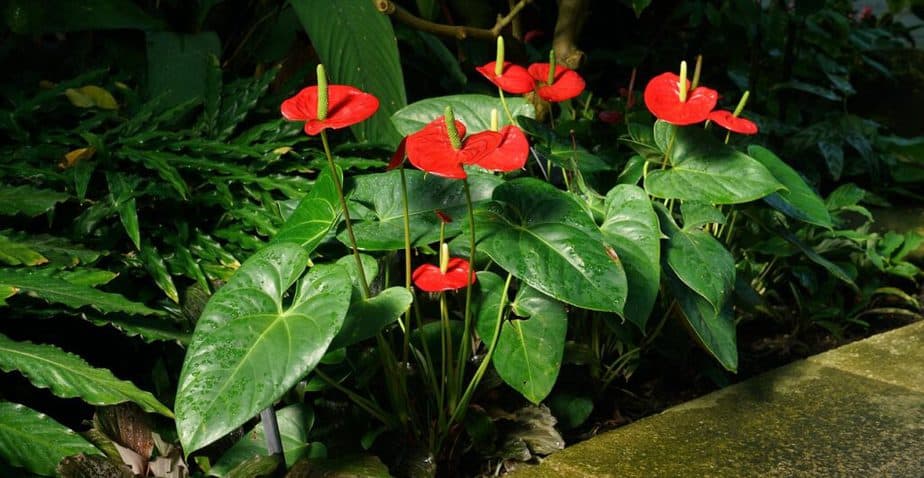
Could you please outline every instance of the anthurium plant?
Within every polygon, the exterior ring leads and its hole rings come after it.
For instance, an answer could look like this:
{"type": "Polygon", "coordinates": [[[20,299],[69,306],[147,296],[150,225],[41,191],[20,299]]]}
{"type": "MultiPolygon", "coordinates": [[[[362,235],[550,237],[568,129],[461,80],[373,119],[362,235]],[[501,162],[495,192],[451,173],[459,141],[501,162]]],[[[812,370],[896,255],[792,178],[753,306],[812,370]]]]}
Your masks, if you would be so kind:
{"type": "MultiPolygon", "coordinates": [[[[494,473],[505,463],[548,455],[598,425],[619,421],[619,404],[644,401],[637,389],[684,378],[718,388],[754,372],[754,329],[769,328],[792,349],[813,333],[836,337],[875,327],[880,317],[920,318],[918,299],[903,289],[922,275],[914,258],[924,240],[918,233],[877,230],[873,208],[889,202],[866,184],[831,184],[793,151],[820,150],[840,174],[858,175],[855,158],[844,165],[842,142],[884,163],[890,150],[909,168],[924,141],[882,136],[868,144],[855,131],[876,128],[847,114],[805,116],[845,127],[842,141],[768,117],[768,110],[797,121],[771,99],[779,88],[828,94],[796,79],[775,90],[759,74],[741,81],[741,58],[679,61],[677,71],[632,71],[628,86],[608,98],[593,64],[580,67],[579,54],[547,54],[512,22],[530,2],[517,2],[492,30],[436,24],[437,30],[480,42],[462,62],[429,33],[391,28],[410,15],[398,1],[249,2],[270,25],[303,24],[318,57],[294,66],[276,57],[230,83],[236,53],[220,62],[209,34],[146,33],[149,59],[183,46],[197,53],[163,60],[185,75],[190,58],[201,58],[203,76],[177,95],[156,62],[148,65],[149,98],[103,69],[12,96],[10,109],[0,105],[0,128],[12,141],[0,148],[0,216],[11,219],[0,228],[0,305],[11,317],[0,330],[0,368],[13,385],[0,388],[0,475],[85,476],[91,468],[107,476],[315,476],[463,476],[494,473]],[[408,104],[404,90],[422,77],[403,77],[395,35],[422,65],[443,64],[448,88],[408,104]],[[45,400],[70,399],[95,414],[69,420],[43,412],[45,400]],[[517,52],[505,52],[504,38],[517,38],[517,52]],[[93,330],[92,342],[64,332],[93,330]],[[119,363],[102,366],[110,347],[119,363]],[[77,435],[84,418],[91,430],[77,435]]],[[[135,10],[103,27],[161,29],[135,10]]],[[[258,53],[242,45],[266,37],[284,43],[259,23],[241,39],[241,58],[258,53]]],[[[844,87],[847,73],[823,61],[824,76],[844,87]]],[[[824,15],[808,19],[812,36],[827,25],[824,15]]],[[[724,8],[706,15],[713,22],[735,13],[724,8]]],[[[771,4],[776,29],[785,6],[771,4]]],[[[11,10],[29,19],[21,1],[11,10]]],[[[40,28],[28,41],[48,40],[40,28]]],[[[630,2],[638,14],[649,2],[630,2]]],[[[814,71],[802,62],[794,72],[814,71]]],[[[645,69],[661,60],[638,61],[645,69]]]]}

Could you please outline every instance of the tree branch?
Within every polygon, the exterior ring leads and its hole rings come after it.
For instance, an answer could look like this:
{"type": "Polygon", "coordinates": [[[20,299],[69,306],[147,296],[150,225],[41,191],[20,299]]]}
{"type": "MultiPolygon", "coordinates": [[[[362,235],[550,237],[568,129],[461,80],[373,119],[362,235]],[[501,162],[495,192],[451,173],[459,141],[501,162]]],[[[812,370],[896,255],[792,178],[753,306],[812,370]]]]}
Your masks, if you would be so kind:
{"type": "Polygon", "coordinates": [[[381,12],[391,16],[396,20],[415,29],[438,35],[456,38],[461,40],[466,38],[495,39],[507,25],[511,23],[525,6],[533,2],[533,0],[520,0],[507,15],[498,18],[494,26],[489,29],[441,24],[429,21],[416,16],[389,0],[372,0],[376,8],[381,12]]]}
{"type": "Polygon", "coordinates": [[[585,53],[576,47],[576,41],[582,28],[587,15],[588,0],[558,0],[558,15],[554,31],[553,46],[557,60],[569,68],[577,69],[583,61],[585,53]]]}

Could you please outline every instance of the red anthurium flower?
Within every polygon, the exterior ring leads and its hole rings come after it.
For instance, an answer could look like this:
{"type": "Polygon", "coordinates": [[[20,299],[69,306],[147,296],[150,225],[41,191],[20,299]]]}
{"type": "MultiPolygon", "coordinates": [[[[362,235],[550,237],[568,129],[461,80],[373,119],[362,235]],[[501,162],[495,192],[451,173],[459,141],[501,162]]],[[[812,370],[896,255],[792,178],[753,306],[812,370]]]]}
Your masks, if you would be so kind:
{"type": "Polygon", "coordinates": [[[550,63],[535,63],[529,66],[528,71],[537,83],[537,91],[540,97],[545,100],[551,102],[561,102],[578,96],[585,89],[585,82],[579,74],[573,70],[559,65],[555,66],[553,81],[549,82],[549,72],[551,67],[550,63]]]}
{"type": "Polygon", "coordinates": [[[441,271],[439,266],[432,264],[426,264],[422,265],[415,270],[412,275],[413,282],[417,288],[427,292],[437,292],[460,289],[476,282],[476,276],[470,273],[470,265],[467,260],[459,258],[449,258],[445,274],[441,271]],[[470,274],[472,282],[468,283],[470,274]]]}
{"type": "Polygon", "coordinates": [[[386,172],[392,170],[398,167],[403,163],[406,156],[406,151],[407,137],[404,137],[399,143],[396,150],[386,168],[386,172]]]}
{"type": "Polygon", "coordinates": [[[490,131],[486,131],[465,137],[465,127],[460,121],[454,121],[461,143],[457,150],[450,139],[445,119],[441,117],[434,120],[423,128],[407,137],[406,149],[408,160],[416,167],[424,171],[444,177],[455,179],[463,179],[468,176],[462,167],[463,164],[476,164],[487,155],[496,149],[503,139],[500,133],[490,131]]]}
{"type": "Polygon", "coordinates": [[[449,215],[442,211],[436,208],[435,213],[438,217],[442,223],[447,224],[452,222],[452,218],[449,215]]]}
{"type": "Polygon", "coordinates": [[[527,160],[529,152],[529,144],[524,134],[520,128],[509,124],[500,130],[501,140],[499,146],[476,163],[480,167],[492,171],[508,172],[523,168],[527,160]]]}
{"type": "Polygon", "coordinates": [[[481,66],[475,68],[486,78],[504,91],[513,94],[523,94],[534,90],[535,81],[524,67],[507,62],[503,62],[503,69],[500,75],[495,74],[497,62],[493,61],[481,66]]]}
{"type": "Polygon", "coordinates": [[[319,90],[318,86],[312,86],[302,89],[299,93],[283,102],[281,106],[281,113],[287,119],[293,121],[305,121],[305,132],[309,135],[317,135],[323,130],[328,128],[335,129],[347,127],[365,120],[372,116],[379,107],[379,100],[374,96],[351,86],[343,85],[328,85],[327,89],[328,93],[328,105],[325,119],[318,120],[318,98],[319,90]]]}
{"type": "Polygon", "coordinates": [[[758,128],[756,124],[747,119],[735,116],[733,112],[722,110],[717,110],[712,112],[708,115],[708,119],[728,130],[739,134],[752,135],[758,133],[758,128]]]}
{"type": "MultiPolygon", "coordinates": [[[[705,121],[715,106],[718,98],[718,93],[714,90],[704,87],[698,87],[688,92],[686,101],[680,101],[680,76],[669,72],[657,76],[650,81],[644,90],[644,100],[647,107],[654,116],[669,123],[681,126],[693,124],[705,121]]],[[[689,80],[686,85],[689,91],[689,80]]]]}

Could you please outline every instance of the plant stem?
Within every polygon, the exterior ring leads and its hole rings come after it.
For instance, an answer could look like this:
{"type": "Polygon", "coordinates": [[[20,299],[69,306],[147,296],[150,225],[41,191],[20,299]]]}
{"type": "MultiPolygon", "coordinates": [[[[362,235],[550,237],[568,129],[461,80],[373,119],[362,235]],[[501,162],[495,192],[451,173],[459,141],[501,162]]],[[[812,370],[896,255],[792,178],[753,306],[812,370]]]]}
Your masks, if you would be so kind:
{"type": "Polygon", "coordinates": [[[277,469],[274,475],[281,476],[287,468],[286,464],[277,420],[274,408],[270,406],[261,411],[260,417],[264,428],[264,433],[267,444],[267,450],[270,456],[276,457],[278,461],[277,469]]]}
{"type": "MultiPolygon", "coordinates": [[[[412,286],[411,243],[410,236],[409,211],[409,205],[407,184],[405,171],[403,165],[400,169],[403,204],[403,221],[405,240],[405,288],[411,293],[413,302],[417,302],[412,286]]],[[[405,323],[404,321],[403,356],[403,360],[406,364],[409,359],[409,339],[411,322],[410,311],[410,306],[404,313],[405,323]]]]}
{"type": "Polygon", "coordinates": [[[463,320],[463,332],[458,357],[458,375],[455,381],[461,386],[465,368],[464,364],[467,362],[470,351],[471,337],[471,308],[472,284],[474,277],[476,242],[475,222],[473,208],[473,203],[469,184],[466,177],[463,181],[464,190],[467,204],[470,234],[470,249],[469,260],[470,264],[468,274],[463,320]]]}
{"type": "Polygon", "coordinates": [[[507,103],[502,89],[498,86],[498,91],[502,106],[509,121],[511,125],[516,125],[516,123],[509,108],[507,103]]]}
{"type": "Polygon", "coordinates": [[[326,133],[326,130],[321,130],[321,138],[333,181],[337,191],[350,241],[352,252],[356,262],[358,276],[360,280],[364,298],[368,299],[371,295],[359,252],[357,247],[355,238],[347,205],[345,199],[341,182],[335,166],[326,133]]]}
{"type": "Polygon", "coordinates": [[[505,311],[507,296],[512,279],[512,274],[508,273],[505,283],[501,293],[500,301],[498,305],[498,312],[491,344],[488,348],[482,361],[450,418],[449,425],[460,419],[470,400],[481,380],[487,368],[490,363],[499,338],[500,330],[505,311]]]}
{"type": "Polygon", "coordinates": [[[393,419],[377,405],[371,401],[363,397],[348,389],[324,373],[319,369],[315,368],[314,372],[320,379],[344,394],[361,408],[371,415],[379,420],[388,427],[395,428],[395,423],[393,419]]]}

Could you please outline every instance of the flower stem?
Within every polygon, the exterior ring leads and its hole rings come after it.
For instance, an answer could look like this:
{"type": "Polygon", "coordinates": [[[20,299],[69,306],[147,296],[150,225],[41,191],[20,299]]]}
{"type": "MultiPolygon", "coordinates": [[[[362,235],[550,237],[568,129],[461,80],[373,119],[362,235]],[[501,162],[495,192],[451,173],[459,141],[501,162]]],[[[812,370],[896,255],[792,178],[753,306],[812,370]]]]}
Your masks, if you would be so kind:
{"type": "Polygon", "coordinates": [[[345,199],[341,182],[334,163],[327,136],[326,130],[321,130],[321,136],[322,142],[330,170],[332,178],[336,188],[344,217],[353,255],[355,259],[357,268],[357,272],[361,285],[363,293],[363,297],[368,299],[371,295],[359,252],[357,247],[355,238],[347,205],[345,199]]]}
{"type": "Polygon", "coordinates": [[[470,186],[467,177],[463,181],[464,190],[467,204],[470,234],[470,250],[469,259],[470,265],[468,273],[463,321],[463,332],[458,357],[458,376],[456,377],[457,383],[461,386],[465,369],[464,364],[467,363],[470,351],[471,337],[471,312],[472,284],[474,277],[476,242],[475,222],[473,210],[473,203],[471,195],[470,186]]]}
{"type": "Polygon", "coordinates": [[[479,384],[491,360],[498,341],[505,310],[508,292],[512,279],[512,274],[508,273],[504,286],[501,293],[500,301],[498,305],[498,312],[493,335],[492,341],[485,354],[483,359],[450,418],[449,423],[450,425],[461,418],[475,390],[479,384]]]}
{"type": "Polygon", "coordinates": [[[375,403],[359,395],[345,387],[341,384],[321,371],[317,368],[313,371],[320,379],[347,396],[351,400],[361,408],[371,415],[379,420],[385,425],[390,428],[394,428],[396,424],[394,418],[390,416],[375,403]]]}
{"type": "MultiPolygon", "coordinates": [[[[403,221],[405,240],[405,288],[411,293],[413,302],[416,302],[412,285],[411,245],[409,217],[409,202],[406,175],[403,166],[399,168],[400,172],[401,180],[403,204],[403,221]]],[[[406,364],[409,358],[409,339],[411,323],[411,309],[410,307],[405,311],[404,316],[403,360],[406,364]]]]}
{"type": "Polygon", "coordinates": [[[503,108],[508,119],[511,125],[517,125],[514,119],[506,101],[504,93],[502,88],[498,87],[498,91],[500,100],[503,108]]]}

